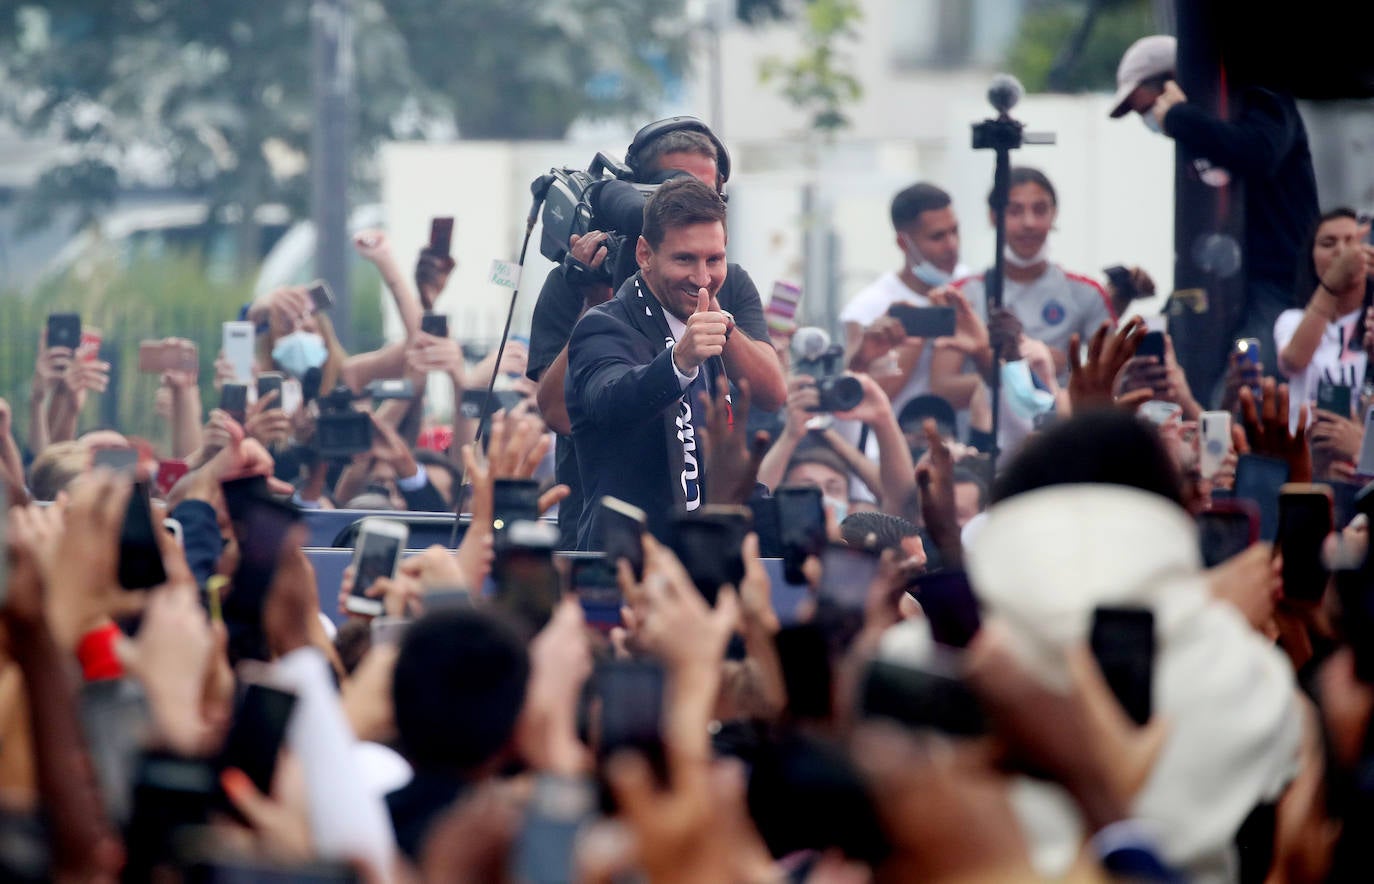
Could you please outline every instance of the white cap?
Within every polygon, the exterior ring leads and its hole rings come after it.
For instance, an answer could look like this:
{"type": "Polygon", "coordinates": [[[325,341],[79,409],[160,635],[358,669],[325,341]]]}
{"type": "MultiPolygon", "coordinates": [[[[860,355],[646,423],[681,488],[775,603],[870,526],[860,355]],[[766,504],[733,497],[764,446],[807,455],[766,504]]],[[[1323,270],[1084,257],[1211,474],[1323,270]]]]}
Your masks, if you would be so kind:
{"type": "Polygon", "coordinates": [[[1117,76],[1118,87],[1114,96],[1113,109],[1110,116],[1117,119],[1130,111],[1126,103],[1132,92],[1144,81],[1159,75],[1173,72],[1176,67],[1177,43],[1175,37],[1164,35],[1153,35],[1138,40],[1124,53],[1118,67],[1117,76]]]}

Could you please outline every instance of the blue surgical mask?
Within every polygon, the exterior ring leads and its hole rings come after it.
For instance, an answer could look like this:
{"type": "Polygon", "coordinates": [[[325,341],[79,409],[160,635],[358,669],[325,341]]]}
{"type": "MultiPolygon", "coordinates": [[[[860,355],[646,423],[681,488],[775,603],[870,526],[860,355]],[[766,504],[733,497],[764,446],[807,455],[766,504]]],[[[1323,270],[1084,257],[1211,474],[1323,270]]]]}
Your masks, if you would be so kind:
{"type": "Polygon", "coordinates": [[[1030,421],[1054,408],[1055,401],[1053,395],[1036,387],[1032,379],[1028,362],[1024,360],[1006,363],[1002,366],[1001,377],[1003,392],[1003,399],[1016,415],[1024,420],[1030,421]]]}
{"type": "Polygon", "coordinates": [[[1140,115],[1144,125],[1150,132],[1160,135],[1164,134],[1162,126],[1151,109],[1140,115]]]}
{"type": "Polygon", "coordinates": [[[907,251],[908,265],[912,274],[923,283],[931,287],[938,287],[950,283],[953,279],[951,274],[946,273],[937,266],[924,258],[908,236],[901,234],[901,240],[907,251]]]}
{"type": "Polygon", "coordinates": [[[834,517],[837,525],[842,522],[847,517],[849,502],[826,496],[823,499],[823,505],[830,510],[834,517]]]}
{"type": "Polygon", "coordinates": [[[277,339],[272,351],[272,358],[282,369],[297,378],[302,378],[310,368],[322,368],[328,357],[328,351],[323,339],[319,334],[298,330],[277,339]]]}

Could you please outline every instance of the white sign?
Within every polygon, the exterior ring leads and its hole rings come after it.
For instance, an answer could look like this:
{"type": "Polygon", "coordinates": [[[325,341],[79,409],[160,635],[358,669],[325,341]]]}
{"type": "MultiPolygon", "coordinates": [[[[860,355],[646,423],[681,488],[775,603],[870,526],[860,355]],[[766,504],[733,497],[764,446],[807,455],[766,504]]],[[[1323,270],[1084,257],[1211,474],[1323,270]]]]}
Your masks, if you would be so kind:
{"type": "Polygon", "coordinates": [[[512,262],[497,260],[493,260],[491,265],[490,280],[494,284],[514,290],[518,287],[521,269],[520,265],[512,262]]]}

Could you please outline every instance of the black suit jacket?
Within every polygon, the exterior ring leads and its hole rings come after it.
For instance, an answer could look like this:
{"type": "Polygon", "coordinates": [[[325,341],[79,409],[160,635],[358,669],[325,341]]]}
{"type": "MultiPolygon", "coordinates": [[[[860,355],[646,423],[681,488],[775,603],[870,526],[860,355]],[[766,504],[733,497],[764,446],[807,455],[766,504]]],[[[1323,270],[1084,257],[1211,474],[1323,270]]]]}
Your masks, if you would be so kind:
{"type": "MultiPolygon", "coordinates": [[[[628,281],[612,300],[587,312],[576,325],[570,341],[565,393],[585,503],[578,531],[578,549],[594,549],[600,545],[600,497],[610,494],[646,510],[649,528],[656,537],[665,538],[672,514],[683,505],[684,442],[679,439],[678,421],[683,392],[672,362],[664,327],[639,298],[654,298],[646,286],[636,287],[637,276],[628,281]]],[[[686,444],[689,453],[694,446],[701,486],[705,480],[699,438],[705,416],[694,414],[693,439],[686,444]]],[[[711,390],[723,367],[719,360],[710,360],[702,369],[711,390]]]]}

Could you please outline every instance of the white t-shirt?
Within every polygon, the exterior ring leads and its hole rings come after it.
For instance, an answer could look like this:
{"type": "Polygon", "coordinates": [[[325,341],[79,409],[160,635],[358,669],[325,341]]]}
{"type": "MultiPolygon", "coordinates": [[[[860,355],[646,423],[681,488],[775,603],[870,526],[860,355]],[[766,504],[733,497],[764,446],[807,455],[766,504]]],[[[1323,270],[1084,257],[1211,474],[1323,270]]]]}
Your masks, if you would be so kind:
{"type": "MultiPolygon", "coordinates": [[[[1352,401],[1356,398],[1363,384],[1368,360],[1361,341],[1350,342],[1363,309],[1363,307],[1340,317],[1334,322],[1328,324],[1306,370],[1296,375],[1288,375],[1290,409],[1289,422],[1291,431],[1296,431],[1301,408],[1304,404],[1315,405],[1320,380],[1326,375],[1335,384],[1353,386],[1352,401]]],[[[1304,315],[1304,309],[1289,309],[1280,314],[1274,325],[1274,339],[1277,350],[1281,352],[1291,341],[1304,315]]]]}

